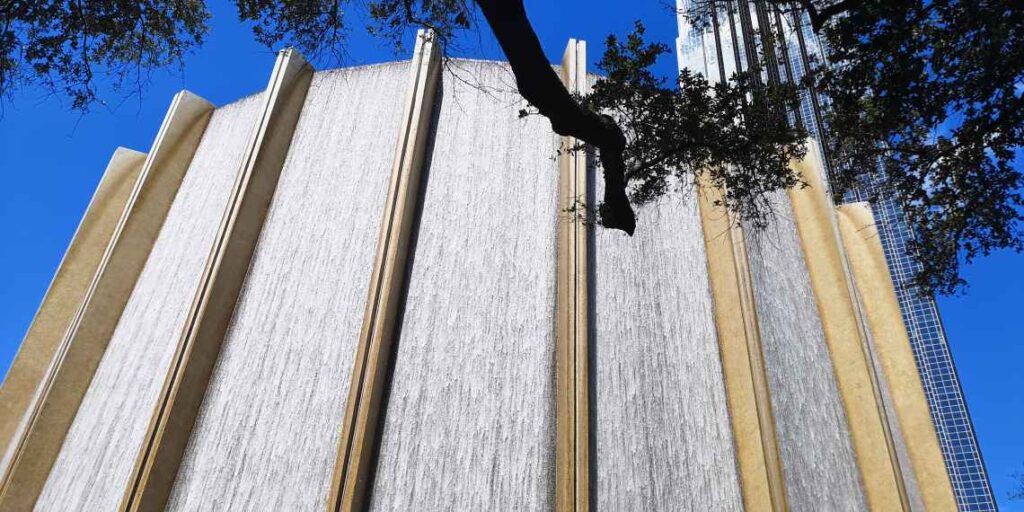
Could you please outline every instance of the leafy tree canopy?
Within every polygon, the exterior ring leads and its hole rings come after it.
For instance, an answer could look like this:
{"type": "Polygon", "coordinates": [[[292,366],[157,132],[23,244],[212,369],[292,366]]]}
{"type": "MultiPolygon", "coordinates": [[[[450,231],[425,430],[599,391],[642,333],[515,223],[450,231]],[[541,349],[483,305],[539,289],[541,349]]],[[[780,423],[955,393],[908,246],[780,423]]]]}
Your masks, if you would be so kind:
{"type": "Polygon", "coordinates": [[[951,293],[965,284],[959,273],[961,257],[968,261],[1002,247],[1021,251],[1022,176],[1014,161],[1024,144],[1024,3],[1012,0],[865,1],[824,26],[823,35],[830,49],[831,67],[822,67],[815,76],[818,86],[830,100],[829,122],[833,136],[828,141],[838,173],[840,191],[878,178],[874,164],[881,163],[882,175],[877,193],[900,201],[918,235],[910,249],[928,270],[917,278],[925,288],[951,293]]]}
{"type": "MultiPolygon", "coordinates": [[[[647,202],[667,193],[675,180],[692,180],[699,173],[726,191],[723,201],[740,219],[762,226],[772,214],[767,194],[801,184],[787,164],[805,153],[803,130],[787,121],[801,87],[823,93],[827,99],[827,147],[837,194],[867,183],[877,199],[887,198],[901,202],[918,237],[911,244],[912,255],[925,265],[918,282],[926,289],[952,293],[961,287],[960,263],[1001,248],[1021,250],[1022,176],[1013,164],[1024,142],[1024,4],[1013,0],[758,0],[758,8],[789,16],[804,11],[828,48],[827,61],[798,85],[763,80],[759,68],[714,85],[686,70],[671,82],[651,72],[656,59],[670,50],[667,45],[645,41],[642,23],[626,38],[610,37],[599,67],[605,76],[585,99],[570,95],[558,80],[540,46],[520,0],[235,0],[240,20],[251,25],[256,40],[271,48],[290,45],[313,59],[336,58],[344,52],[350,10],[366,9],[370,32],[399,46],[411,28],[432,28],[443,45],[462,31],[488,27],[494,34],[510,62],[520,92],[559,134],[574,136],[597,149],[604,172],[606,194],[599,213],[602,224],[632,233],[636,222],[631,204],[647,202]]],[[[202,0],[0,0],[0,95],[33,83],[72,100],[72,108],[84,111],[100,101],[94,76],[102,72],[123,87],[138,90],[151,70],[181,64],[183,56],[204,42],[209,14],[202,0]]],[[[695,0],[697,20],[741,0],[695,0]]]]}
{"type": "Polygon", "coordinates": [[[111,76],[117,86],[138,89],[151,69],[180,64],[185,54],[202,43],[208,28],[209,13],[203,3],[190,0],[75,0],[71,1],[35,0],[0,0],[0,94],[9,97],[17,87],[35,83],[53,93],[70,98],[73,109],[84,111],[103,99],[98,96],[95,74],[111,76]]]}

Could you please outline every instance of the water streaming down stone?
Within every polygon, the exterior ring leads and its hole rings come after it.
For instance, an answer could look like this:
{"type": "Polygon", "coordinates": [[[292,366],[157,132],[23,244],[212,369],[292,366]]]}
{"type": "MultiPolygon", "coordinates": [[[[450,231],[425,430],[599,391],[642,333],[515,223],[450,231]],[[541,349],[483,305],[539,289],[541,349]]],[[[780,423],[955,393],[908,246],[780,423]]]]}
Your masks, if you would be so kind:
{"type": "Polygon", "coordinates": [[[553,508],[555,242],[557,167],[557,140],[545,118],[534,116],[519,120],[517,111],[526,105],[515,91],[508,64],[459,60],[443,74],[432,149],[428,163],[422,209],[387,409],[370,510],[540,510],[553,508]]]}
{"type": "Polygon", "coordinates": [[[358,339],[397,138],[403,99],[408,82],[408,62],[315,73],[254,256],[172,493],[168,510],[256,510],[321,511],[325,507],[358,339]]]}
{"type": "Polygon", "coordinates": [[[767,229],[760,231],[752,228],[745,230],[754,292],[789,507],[793,511],[861,511],[867,509],[854,454],[850,442],[846,417],[834,377],[833,368],[787,196],[778,192],[772,199],[777,214],[767,229]]]}
{"type": "MultiPolygon", "coordinates": [[[[594,490],[598,510],[741,510],[742,506],[709,286],[706,259],[695,193],[688,187],[638,209],[638,227],[634,236],[598,227],[593,232],[591,295],[593,315],[591,325],[592,428],[594,440],[594,490]]],[[[603,197],[599,173],[591,180],[597,184],[597,198],[603,197]]]]}
{"type": "MultiPolygon", "coordinates": [[[[559,139],[542,116],[519,117],[522,101],[507,63],[455,60],[447,61],[434,110],[394,351],[368,508],[374,510],[549,510],[554,507],[556,246],[557,196],[559,139]]],[[[315,73],[167,507],[172,510],[324,510],[330,486],[391,171],[409,79],[408,61],[315,73]]],[[[743,510],[700,220],[694,193],[686,187],[640,209],[636,236],[595,227],[589,248],[591,505],[597,510],[743,510]]],[[[125,488],[262,102],[259,94],[216,110],[35,508],[42,510],[116,510],[125,488]]],[[[866,507],[846,418],[787,195],[774,196],[779,216],[766,231],[746,230],[750,268],[789,507],[793,511],[865,511],[866,507]]],[[[906,439],[893,422],[900,464],[909,473],[906,439]]],[[[601,175],[591,168],[590,206],[601,201],[601,175]]],[[[921,506],[912,474],[907,479],[913,511],[921,506]]],[[[894,417],[894,399],[882,390],[885,408],[894,417]]]]}
{"type": "Polygon", "coordinates": [[[36,506],[36,510],[51,511],[77,510],[92,511],[115,510],[119,504],[143,439],[207,258],[262,102],[259,94],[218,109],[214,112],[154,245],[83,400],[36,506]]]}

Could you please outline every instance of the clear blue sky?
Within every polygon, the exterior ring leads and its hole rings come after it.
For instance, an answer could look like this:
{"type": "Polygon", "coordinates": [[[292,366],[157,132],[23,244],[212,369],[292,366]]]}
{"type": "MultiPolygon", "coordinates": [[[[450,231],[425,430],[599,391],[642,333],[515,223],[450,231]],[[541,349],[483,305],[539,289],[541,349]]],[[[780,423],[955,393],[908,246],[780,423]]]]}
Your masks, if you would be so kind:
{"type": "MultiPolygon", "coordinates": [[[[274,60],[274,53],[254,43],[248,29],[237,21],[233,8],[227,1],[210,1],[212,30],[205,45],[187,60],[183,74],[155,73],[142,99],[132,98],[109,110],[98,109],[84,117],[68,111],[65,104],[35,88],[22,91],[5,104],[0,124],[0,176],[4,185],[0,200],[0,332],[0,375],[10,363],[113,150],[119,145],[147,152],[173,94],[184,87],[217,104],[226,103],[264,88],[274,60]]],[[[1014,482],[1010,474],[1024,471],[1024,289],[1024,256],[1002,253],[983,260],[966,270],[972,286],[965,297],[940,299],[940,307],[994,488],[1004,512],[1024,512],[1024,502],[1006,501],[1014,482]]],[[[558,62],[567,39],[573,36],[590,42],[590,59],[593,63],[602,51],[604,37],[610,33],[625,34],[636,18],[644,20],[651,38],[673,45],[676,34],[674,15],[658,0],[636,2],[581,0],[562,1],[534,0],[526,3],[550,59],[558,62]]],[[[347,64],[359,64],[399,58],[379,42],[362,35],[356,22],[347,64]]],[[[502,55],[487,33],[464,40],[460,50],[463,56],[500,59],[502,55]]],[[[660,73],[674,74],[675,60],[670,55],[659,64],[660,73]]]]}

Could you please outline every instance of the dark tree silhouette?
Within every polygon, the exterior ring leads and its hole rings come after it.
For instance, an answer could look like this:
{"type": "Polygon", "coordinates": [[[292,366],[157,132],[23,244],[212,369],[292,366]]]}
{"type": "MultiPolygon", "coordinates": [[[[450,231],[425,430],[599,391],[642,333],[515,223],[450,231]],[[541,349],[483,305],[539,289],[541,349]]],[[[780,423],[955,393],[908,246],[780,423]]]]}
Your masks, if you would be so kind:
{"type": "Polygon", "coordinates": [[[1008,493],[1008,498],[1011,500],[1017,500],[1024,501],[1024,468],[1022,470],[1010,476],[1016,481],[1015,488],[1008,493]]]}

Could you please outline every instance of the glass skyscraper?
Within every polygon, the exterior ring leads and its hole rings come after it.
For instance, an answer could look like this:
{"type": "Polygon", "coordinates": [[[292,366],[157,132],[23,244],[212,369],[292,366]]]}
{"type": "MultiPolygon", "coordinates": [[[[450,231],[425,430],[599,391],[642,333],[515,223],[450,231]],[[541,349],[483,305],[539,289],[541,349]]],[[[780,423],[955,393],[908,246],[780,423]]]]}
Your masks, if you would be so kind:
{"type": "MultiPolygon", "coordinates": [[[[993,511],[997,509],[959,380],[934,298],[920,293],[913,288],[913,278],[921,267],[907,255],[907,244],[914,236],[897,201],[884,198],[871,203],[911,344],[956,499],[961,511],[993,511]]],[[[798,82],[809,67],[819,63],[827,65],[827,55],[804,14],[779,12],[766,2],[743,0],[720,0],[709,4],[714,7],[706,16],[694,16],[690,0],[677,0],[679,32],[677,51],[679,66],[705,75],[713,84],[738,71],[757,72],[767,83],[798,82]]],[[[829,135],[822,113],[827,107],[827,99],[812,90],[802,89],[799,108],[790,113],[791,122],[799,123],[819,142],[829,135]]],[[[867,200],[870,189],[851,192],[845,199],[851,201],[867,200]]],[[[826,148],[818,142],[827,170],[829,160],[826,148]]]]}

